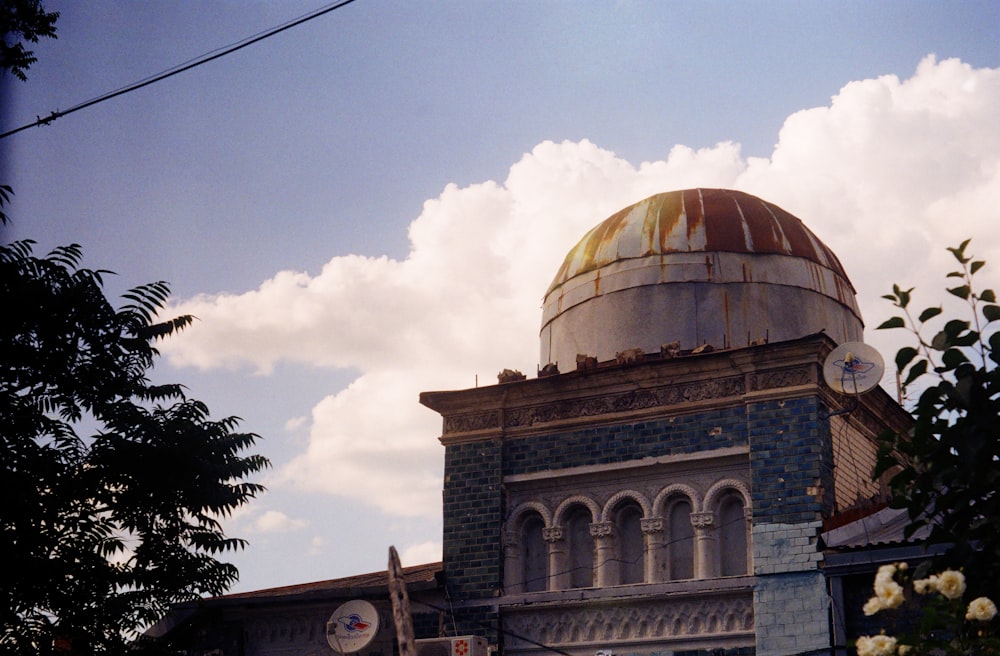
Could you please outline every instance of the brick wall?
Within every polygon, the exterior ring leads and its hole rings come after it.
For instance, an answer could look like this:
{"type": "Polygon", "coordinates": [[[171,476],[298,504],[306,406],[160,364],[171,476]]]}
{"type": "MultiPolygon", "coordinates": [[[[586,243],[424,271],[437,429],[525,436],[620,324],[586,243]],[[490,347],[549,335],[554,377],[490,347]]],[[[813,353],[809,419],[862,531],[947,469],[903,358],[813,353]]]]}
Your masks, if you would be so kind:
{"type": "Polygon", "coordinates": [[[754,608],[757,639],[756,652],[759,656],[771,655],[784,656],[791,654],[828,654],[830,650],[829,621],[829,607],[824,575],[818,571],[805,572],[759,577],[754,590],[754,608]]]}
{"type": "Polygon", "coordinates": [[[833,457],[828,419],[819,419],[821,404],[815,396],[795,399],[777,400],[748,404],[747,411],[754,514],[754,524],[774,523],[781,524],[796,524],[821,520],[823,512],[832,511],[834,498],[833,457]]]}
{"type": "Polygon", "coordinates": [[[614,463],[649,457],[694,452],[736,446],[747,445],[745,407],[739,406],[633,423],[592,427],[508,440],[504,444],[505,475],[522,474],[563,468],[614,463]]]}
{"type": "MultiPolygon", "coordinates": [[[[445,451],[445,474],[443,494],[443,563],[447,593],[454,608],[452,618],[457,628],[455,635],[474,634],[484,636],[492,643],[497,642],[496,612],[477,607],[476,600],[491,599],[497,594],[502,578],[501,528],[504,521],[499,440],[448,445],[445,451]]],[[[454,630],[449,621],[449,635],[454,630]]]]}
{"type": "Polygon", "coordinates": [[[829,421],[816,397],[800,398],[751,403],[747,408],[753,502],[752,538],[755,576],[754,607],[758,655],[763,656],[830,652],[829,607],[825,579],[817,567],[822,558],[817,548],[817,538],[824,514],[832,510],[834,501],[833,454],[829,421]]]}

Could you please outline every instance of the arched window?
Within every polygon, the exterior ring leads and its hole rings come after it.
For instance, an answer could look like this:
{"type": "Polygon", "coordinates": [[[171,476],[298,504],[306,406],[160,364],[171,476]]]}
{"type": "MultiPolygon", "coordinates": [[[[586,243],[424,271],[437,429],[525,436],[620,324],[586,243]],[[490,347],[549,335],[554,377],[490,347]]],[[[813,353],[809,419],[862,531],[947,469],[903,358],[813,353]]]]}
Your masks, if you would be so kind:
{"type": "Polygon", "coordinates": [[[718,540],[720,571],[720,576],[734,576],[747,574],[747,528],[744,511],[744,502],[742,496],[734,491],[723,496],[719,503],[718,514],[718,540]]]}
{"type": "Polygon", "coordinates": [[[593,540],[590,533],[590,525],[593,521],[590,511],[582,505],[571,510],[567,516],[566,523],[568,558],[567,564],[570,571],[569,579],[571,588],[593,587],[594,547],[593,540]]]}
{"type": "Polygon", "coordinates": [[[544,521],[538,513],[529,513],[524,519],[521,524],[520,542],[521,546],[521,580],[524,592],[535,592],[547,590],[547,567],[548,553],[543,537],[544,521]]]}
{"type": "Polygon", "coordinates": [[[667,560],[667,580],[673,580],[694,579],[694,532],[691,522],[691,503],[685,498],[678,498],[667,505],[668,532],[666,538],[667,560]]]}
{"type": "Polygon", "coordinates": [[[620,505],[615,513],[616,535],[616,556],[619,566],[619,583],[624,584],[642,583],[644,579],[644,540],[641,525],[643,513],[641,508],[634,500],[620,505]]]}

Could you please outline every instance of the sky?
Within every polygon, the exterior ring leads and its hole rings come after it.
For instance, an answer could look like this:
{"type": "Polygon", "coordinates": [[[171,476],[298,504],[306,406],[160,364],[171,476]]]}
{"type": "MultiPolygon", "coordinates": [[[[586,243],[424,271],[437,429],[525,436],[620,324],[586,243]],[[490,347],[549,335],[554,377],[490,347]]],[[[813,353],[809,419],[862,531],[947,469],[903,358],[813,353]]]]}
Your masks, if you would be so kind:
{"type": "MultiPolygon", "coordinates": [[[[226,521],[228,534],[249,539],[249,548],[230,557],[242,571],[236,592],[384,570],[391,544],[407,566],[440,560],[441,418],[418,403],[419,392],[493,384],[504,367],[536,373],[541,299],[566,253],[592,225],[653,193],[699,186],[733,188],[755,194],[792,212],[838,254],[856,289],[869,341],[891,362],[906,333],[872,330],[894,311],[882,297],[895,283],[914,288],[917,308],[947,302],[945,274],[954,268],[946,249],[972,237],[970,251],[990,264],[976,276],[984,287],[1000,288],[1000,2],[762,2],[360,0],[198,68],[0,140],[0,174],[16,193],[2,240],[35,239],[37,255],[71,242],[83,245],[85,266],[116,271],[105,287],[111,296],[156,279],[172,284],[170,314],[193,313],[195,325],[162,343],[155,379],[183,383],[219,417],[237,415],[274,466],[259,478],[269,491],[226,521]]],[[[329,5],[321,1],[47,1],[46,9],[59,11],[58,38],[37,44],[28,82],[5,81],[0,116],[3,132],[98,96],[329,5]]]]}

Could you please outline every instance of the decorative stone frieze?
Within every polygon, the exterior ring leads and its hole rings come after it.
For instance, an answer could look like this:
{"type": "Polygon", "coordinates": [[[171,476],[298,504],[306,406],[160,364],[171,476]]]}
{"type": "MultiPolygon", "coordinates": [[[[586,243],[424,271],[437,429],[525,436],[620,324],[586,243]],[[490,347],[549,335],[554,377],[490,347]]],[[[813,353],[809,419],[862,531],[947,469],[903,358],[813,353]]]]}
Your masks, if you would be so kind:
{"type": "Polygon", "coordinates": [[[494,410],[486,412],[445,417],[444,422],[444,434],[471,432],[499,427],[500,421],[500,415],[499,411],[494,410]]]}
{"type": "MultiPolygon", "coordinates": [[[[552,647],[575,647],[616,643],[669,645],[670,641],[704,635],[746,634],[754,629],[752,594],[749,590],[740,590],[724,595],[683,599],[650,599],[618,600],[613,604],[600,603],[546,608],[532,606],[530,612],[518,612],[514,609],[504,609],[504,623],[510,635],[521,636],[552,647]]],[[[530,647],[528,643],[521,644],[515,639],[507,648],[530,647]]]]}
{"type": "Polygon", "coordinates": [[[529,427],[535,424],[607,414],[627,412],[684,403],[739,396],[745,392],[745,383],[742,375],[719,378],[675,385],[654,389],[633,391],[596,397],[552,403],[544,405],[514,408],[504,413],[504,428],[529,427]]]}
{"type": "Polygon", "coordinates": [[[806,365],[750,374],[750,385],[751,391],[756,391],[815,383],[817,379],[816,365],[806,365]]]}

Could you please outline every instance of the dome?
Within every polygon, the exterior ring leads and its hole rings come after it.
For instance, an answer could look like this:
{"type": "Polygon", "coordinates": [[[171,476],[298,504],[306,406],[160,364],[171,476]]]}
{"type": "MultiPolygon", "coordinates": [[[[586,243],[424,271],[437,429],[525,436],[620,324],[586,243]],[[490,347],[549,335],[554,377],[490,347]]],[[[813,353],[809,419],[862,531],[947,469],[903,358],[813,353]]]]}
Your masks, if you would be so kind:
{"type": "Polygon", "coordinates": [[[578,353],[608,361],[621,351],[640,347],[645,352],[659,352],[661,344],[678,341],[684,351],[708,343],[716,348],[742,346],[756,340],[781,341],[805,336],[824,330],[837,342],[860,340],[863,326],[852,286],[837,257],[798,218],[771,203],[739,191],[716,189],[692,189],[657,194],[619,211],[588,232],[568,254],[545,295],[541,334],[541,363],[563,363],[562,370],[570,369],[578,353]]]}

